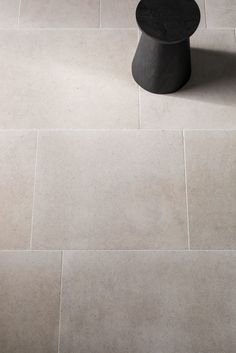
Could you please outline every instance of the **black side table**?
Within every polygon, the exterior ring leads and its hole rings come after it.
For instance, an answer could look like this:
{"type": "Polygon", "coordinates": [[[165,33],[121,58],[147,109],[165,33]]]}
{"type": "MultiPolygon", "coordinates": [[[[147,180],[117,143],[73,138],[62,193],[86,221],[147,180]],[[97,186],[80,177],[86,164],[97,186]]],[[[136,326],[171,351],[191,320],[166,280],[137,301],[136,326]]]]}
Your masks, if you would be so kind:
{"type": "Polygon", "coordinates": [[[200,11],[198,6],[194,0],[141,0],[137,7],[136,15],[137,22],[142,32],[138,47],[132,65],[132,73],[135,80],[142,88],[153,93],[165,94],[174,92],[181,88],[189,79],[191,74],[190,36],[194,33],[198,26],[200,21],[200,11]]]}

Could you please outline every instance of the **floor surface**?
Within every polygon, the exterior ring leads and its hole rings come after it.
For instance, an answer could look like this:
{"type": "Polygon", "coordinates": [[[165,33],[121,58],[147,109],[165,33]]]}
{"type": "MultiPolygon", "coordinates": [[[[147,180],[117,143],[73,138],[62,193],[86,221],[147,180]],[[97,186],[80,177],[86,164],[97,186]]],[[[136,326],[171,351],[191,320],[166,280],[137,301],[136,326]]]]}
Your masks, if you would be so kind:
{"type": "Polygon", "coordinates": [[[236,50],[236,0],[198,0],[202,15],[200,27],[191,40],[193,72],[191,80],[180,92],[168,95],[153,95],[139,88],[131,77],[131,63],[140,36],[133,17],[138,0],[0,0],[0,271],[0,353],[236,353],[236,50]]]}

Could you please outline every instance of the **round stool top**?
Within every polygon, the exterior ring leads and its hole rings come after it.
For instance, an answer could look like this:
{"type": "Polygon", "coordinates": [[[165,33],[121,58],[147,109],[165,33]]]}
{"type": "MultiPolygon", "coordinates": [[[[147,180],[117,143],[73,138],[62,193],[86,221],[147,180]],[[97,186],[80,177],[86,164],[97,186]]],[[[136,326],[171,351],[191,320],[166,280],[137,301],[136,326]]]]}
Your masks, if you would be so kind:
{"type": "Polygon", "coordinates": [[[136,15],[137,22],[141,30],[148,35],[164,43],[176,43],[184,40],[190,37],[194,33],[198,26],[200,21],[200,11],[197,3],[193,0],[141,0],[137,6],[136,15]]]}

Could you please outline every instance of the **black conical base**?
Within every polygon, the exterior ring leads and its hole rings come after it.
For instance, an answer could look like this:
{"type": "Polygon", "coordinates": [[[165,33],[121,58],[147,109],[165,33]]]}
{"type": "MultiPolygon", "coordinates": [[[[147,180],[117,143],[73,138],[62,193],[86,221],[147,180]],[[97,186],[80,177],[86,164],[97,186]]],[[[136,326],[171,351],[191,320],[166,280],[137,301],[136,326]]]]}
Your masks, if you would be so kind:
{"type": "Polygon", "coordinates": [[[132,65],[132,73],[135,80],[141,87],[148,91],[153,93],[164,94],[176,92],[178,90],[187,83],[191,75],[191,66],[190,43],[189,38],[178,43],[165,44],[143,33],[142,34],[139,43],[132,65]]]}

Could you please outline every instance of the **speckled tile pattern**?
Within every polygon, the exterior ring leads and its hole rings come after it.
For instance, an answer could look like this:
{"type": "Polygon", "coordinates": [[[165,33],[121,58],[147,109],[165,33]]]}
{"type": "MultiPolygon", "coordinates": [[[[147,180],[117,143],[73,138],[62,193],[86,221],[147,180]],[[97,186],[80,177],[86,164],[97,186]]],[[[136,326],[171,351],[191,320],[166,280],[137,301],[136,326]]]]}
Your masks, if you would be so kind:
{"type": "Polygon", "coordinates": [[[20,27],[39,27],[43,28],[48,27],[60,27],[64,28],[73,27],[99,27],[99,9],[100,5],[99,0],[79,0],[73,1],[63,0],[57,1],[59,0],[39,0],[21,0],[21,4],[20,27]]]}
{"type": "Polygon", "coordinates": [[[0,192],[1,196],[0,219],[0,249],[29,249],[30,247],[33,199],[33,191],[36,154],[36,147],[37,133],[32,131],[24,132],[19,130],[14,132],[4,131],[0,131],[0,192]]]}
{"type": "Polygon", "coordinates": [[[135,9],[139,0],[0,0],[0,291],[0,353],[236,353],[236,61],[236,0],[196,0],[201,10],[201,24],[191,40],[192,54],[192,78],[181,91],[170,95],[153,95],[139,88],[132,78],[131,65],[140,34],[135,21],[135,9]]]}
{"type": "Polygon", "coordinates": [[[189,131],[185,133],[186,145],[186,163],[187,163],[189,210],[190,222],[190,237],[192,249],[236,249],[236,239],[235,235],[236,225],[236,190],[235,186],[236,174],[236,131],[227,131],[223,132],[215,131],[189,131]]]}
{"type": "Polygon", "coordinates": [[[132,252],[65,252],[62,291],[61,353],[73,352],[78,353],[90,352],[95,353],[113,352],[117,353],[127,351],[131,353],[141,353],[145,351],[152,353],[160,352],[175,353],[191,353],[206,352],[213,353],[222,351],[233,353],[236,347],[235,335],[236,315],[236,253],[173,252],[132,252]]]}
{"type": "Polygon", "coordinates": [[[19,12],[20,0],[0,0],[0,28],[9,28],[7,27],[17,28],[18,24],[19,12]]]}
{"type": "Polygon", "coordinates": [[[0,94],[0,128],[86,128],[137,128],[139,124],[138,115],[138,89],[132,79],[129,65],[133,55],[137,41],[137,34],[135,30],[122,31],[112,30],[27,30],[16,31],[6,30],[0,32],[0,51],[5,53],[0,60],[0,72],[3,88],[0,94]]]}
{"type": "Polygon", "coordinates": [[[38,163],[36,183],[33,233],[33,249],[173,249],[186,249],[188,245],[187,230],[184,173],[183,141],[181,132],[167,132],[140,130],[111,131],[86,131],[80,132],[59,132],[39,133],[38,156],[38,163]]]}
{"type": "Polygon", "coordinates": [[[61,256],[60,252],[26,252],[22,251],[12,252],[7,251],[5,252],[0,252],[0,321],[1,325],[0,336],[0,351],[6,353],[11,353],[15,352],[22,353],[30,352],[41,353],[49,352],[54,353],[58,352],[59,313],[60,299],[61,267],[61,256]]]}

